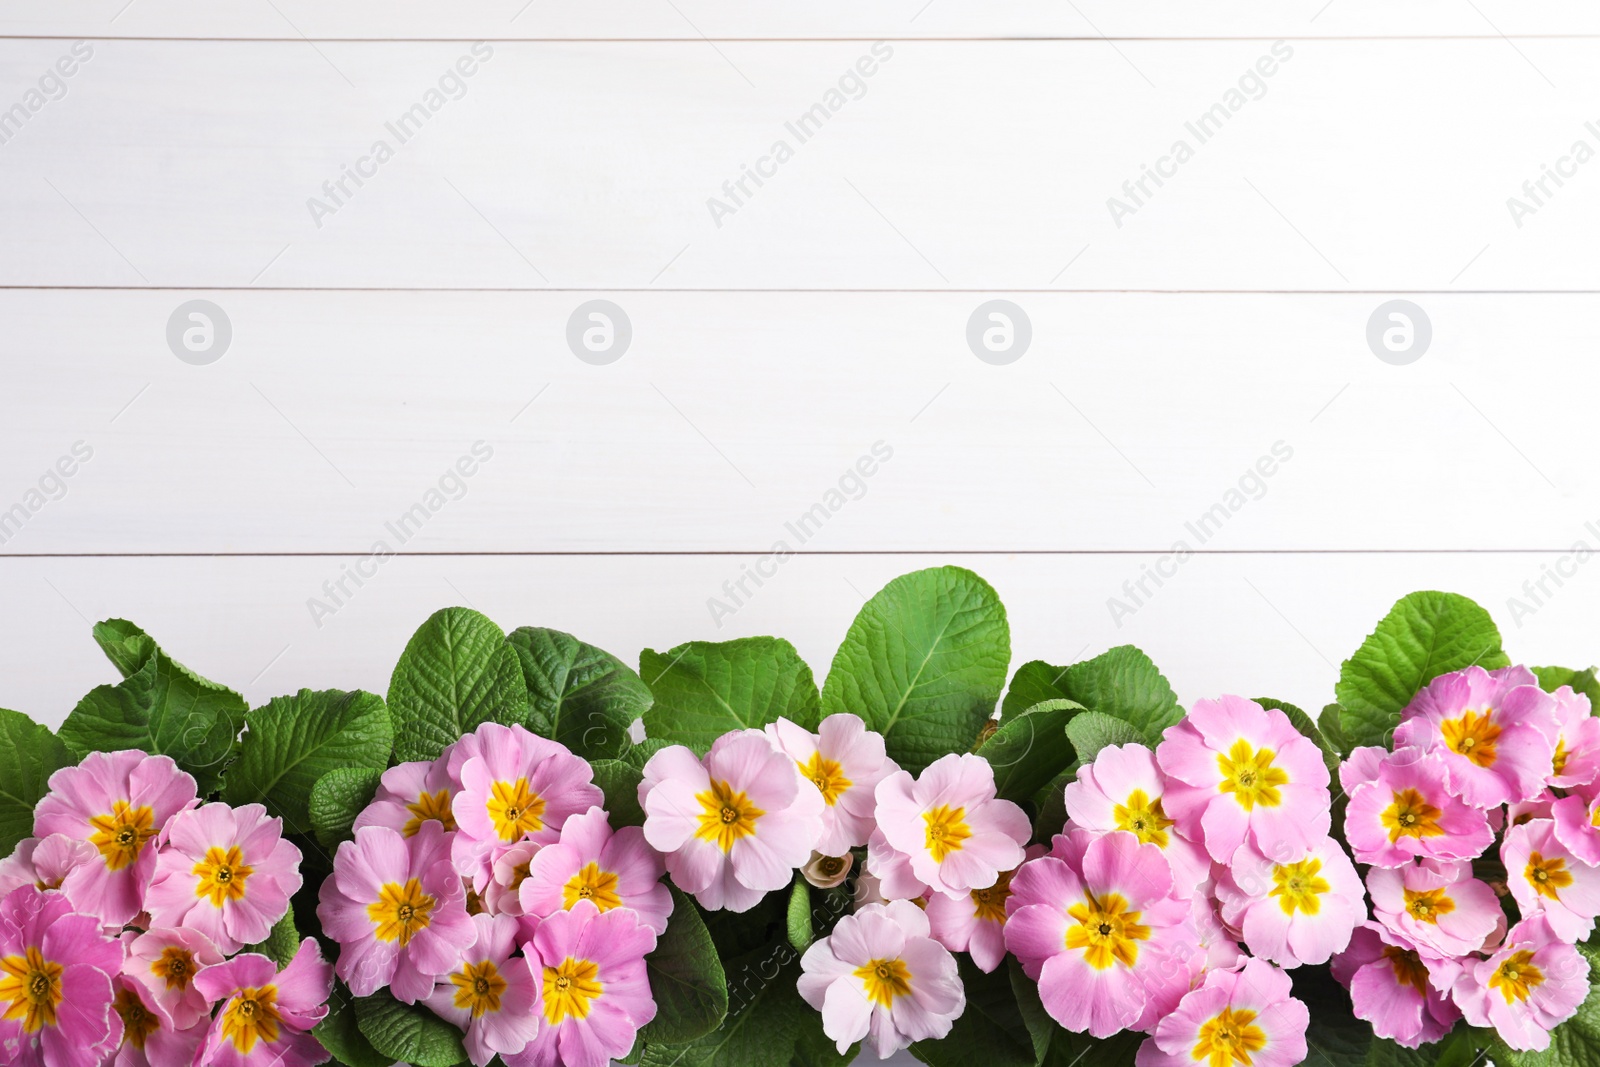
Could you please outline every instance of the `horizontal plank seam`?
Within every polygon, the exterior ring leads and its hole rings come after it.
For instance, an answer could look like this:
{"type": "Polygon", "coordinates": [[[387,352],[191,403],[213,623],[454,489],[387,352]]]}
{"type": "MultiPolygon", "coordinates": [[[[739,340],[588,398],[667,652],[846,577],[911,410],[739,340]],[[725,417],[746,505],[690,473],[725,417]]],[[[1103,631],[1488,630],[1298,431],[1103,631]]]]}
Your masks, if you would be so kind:
{"type": "MultiPolygon", "coordinates": [[[[745,549],[696,549],[674,550],[627,549],[603,550],[417,550],[388,553],[392,557],[713,557],[770,555],[771,546],[745,549]]],[[[1190,549],[1189,555],[1242,556],[1287,555],[1327,556],[1332,555],[1536,555],[1570,552],[1570,546],[1510,548],[1350,548],[1190,549]]],[[[965,555],[1074,556],[1170,555],[1172,546],[1144,548],[1110,549],[1007,549],[991,548],[937,549],[933,548],[804,550],[791,552],[790,556],[960,556],[965,555]]],[[[372,555],[370,549],[267,551],[74,552],[0,553],[0,561],[28,559],[322,558],[372,555]]]]}
{"type": "Polygon", "coordinates": [[[261,286],[239,285],[62,285],[0,284],[0,291],[166,292],[359,293],[634,293],[693,294],[973,294],[1012,293],[1048,295],[1194,295],[1368,296],[1394,294],[1433,296],[1600,296],[1600,289],[1428,289],[1397,287],[1368,289],[1203,289],[1181,288],[1040,288],[1018,287],[973,288],[731,287],[617,287],[595,286],[546,287],[450,286],[261,286]]]}

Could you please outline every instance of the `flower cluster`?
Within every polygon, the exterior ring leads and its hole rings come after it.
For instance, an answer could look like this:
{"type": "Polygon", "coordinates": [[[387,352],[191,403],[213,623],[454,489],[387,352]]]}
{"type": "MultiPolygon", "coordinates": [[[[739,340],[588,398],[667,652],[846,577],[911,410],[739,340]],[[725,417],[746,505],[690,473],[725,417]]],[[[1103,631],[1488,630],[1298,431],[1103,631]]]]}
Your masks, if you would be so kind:
{"type": "Polygon", "coordinates": [[[1574,1013],[1589,991],[1588,964],[1572,945],[1588,936],[1600,911],[1600,720],[1592,717],[1589,699],[1566,686],[1547,694],[1527,668],[1470,668],[1435,678],[1403,711],[1392,749],[1356,749],[1339,773],[1349,799],[1345,833],[1357,860],[1371,868],[1366,879],[1374,914],[1334,963],[1334,974],[1349,987],[1357,1016],[1370,1022],[1375,1033],[1411,1046],[1440,1038],[1463,1015],[1471,1025],[1493,1027],[1512,1049],[1547,1049],[1550,1029],[1574,1013]],[[1500,897],[1509,892],[1520,919],[1511,927],[1500,897]]]}
{"type": "Polygon", "coordinates": [[[300,854],[261,805],[200,804],[195,780],[167,757],[121,751],[89,754],[79,765],[56,771],[35,811],[34,832],[0,866],[0,1060],[29,1067],[308,1067],[330,1058],[309,1032],[326,1014],[333,973],[310,938],[282,970],[267,956],[242,950],[267,938],[301,885],[300,854]]]}
{"type": "Polygon", "coordinates": [[[632,1048],[637,1030],[657,1012],[643,963],[673,910],[661,860],[636,826],[612,829],[590,765],[561,745],[515,725],[486,724],[449,746],[434,761],[403,763],[384,772],[377,794],[354,823],[354,839],[340,845],[316,910],[327,935],[341,944],[336,973],[358,997],[385,988],[402,1003],[420,1003],[464,1030],[467,1054],[480,1067],[499,1055],[509,1067],[600,1067],[632,1048]]]}

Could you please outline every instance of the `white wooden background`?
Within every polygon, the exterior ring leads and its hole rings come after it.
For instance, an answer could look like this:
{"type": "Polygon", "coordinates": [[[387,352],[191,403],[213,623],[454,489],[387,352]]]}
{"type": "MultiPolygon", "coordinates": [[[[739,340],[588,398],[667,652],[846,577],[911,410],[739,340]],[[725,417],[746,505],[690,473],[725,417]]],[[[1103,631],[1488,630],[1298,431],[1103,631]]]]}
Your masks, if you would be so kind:
{"type": "Polygon", "coordinates": [[[560,626],[634,661],[640,647],[770,632],[790,637],[821,675],[861,600],[901,571],[954,561],[993,581],[1011,611],[1015,658],[1068,662],[1127,641],[1149,650],[1186,700],[1230,690],[1321,707],[1343,658],[1402,593],[1427,586],[1469,593],[1497,612],[1513,657],[1578,666],[1600,659],[1600,563],[1586,564],[1518,625],[1505,606],[1580,538],[1600,548],[1600,478],[1593,463],[1600,307],[1600,160],[1582,166],[1519,228],[1505,203],[1581,140],[1600,146],[1600,10],[1576,0],[1278,0],[1231,4],[933,0],[785,5],[709,0],[437,4],[408,0],[0,0],[0,111],[20,101],[78,40],[93,54],[0,150],[0,513],[80,441],[94,456],[0,548],[0,702],[55,725],[86,690],[114,676],[88,636],[92,620],[131,617],[183,661],[259,700],[303,686],[384,688],[408,633],[436,607],[465,602],[502,623],[560,626]],[[319,228],[305,205],[480,40],[493,50],[454,99],[319,228]],[[1279,440],[1294,458],[1134,615],[1114,621],[1106,603],[1171,545],[1279,440]],[[734,615],[715,622],[706,606],[879,440],[894,457],[734,615]],[[1105,206],[1282,39],[1293,57],[1120,228],[1105,206]],[[835,116],[719,227],[705,205],[882,40],[893,52],[835,116]],[[333,615],[315,620],[308,607],[478,440],[494,457],[333,615]],[[1433,321],[1433,347],[1409,367],[1380,363],[1364,340],[1370,312],[1395,296],[1418,302],[1433,321]],[[1033,347],[1011,366],[982,364],[965,345],[967,316],[991,298],[1014,300],[1032,318],[1033,347]],[[600,297],[627,309],[633,347],[609,367],[580,363],[563,338],[572,309],[600,297]],[[167,350],[168,315],[196,297],[225,308],[234,340],[219,363],[191,367],[167,350]]]}

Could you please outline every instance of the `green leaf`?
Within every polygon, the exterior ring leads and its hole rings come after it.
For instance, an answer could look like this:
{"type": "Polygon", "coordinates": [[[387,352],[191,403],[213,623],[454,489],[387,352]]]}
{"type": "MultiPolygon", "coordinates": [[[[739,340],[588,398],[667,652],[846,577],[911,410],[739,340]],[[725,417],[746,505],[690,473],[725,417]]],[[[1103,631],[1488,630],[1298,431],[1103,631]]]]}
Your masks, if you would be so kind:
{"type": "Polygon", "coordinates": [[[753,637],[724,642],[691,642],[662,653],[647,649],[640,653],[640,673],[654,695],[655,703],[643,716],[648,737],[686,746],[703,755],[717,738],[730,731],[763,727],[783,716],[808,729],[814,729],[819,719],[819,694],[810,668],[787,641],[771,637],[753,637]]]}
{"type": "Polygon", "coordinates": [[[11,854],[18,842],[32,835],[35,805],[48,793],[48,780],[55,771],[75,762],[66,745],[46,728],[20,713],[0,708],[0,856],[11,854]]]}
{"type": "Polygon", "coordinates": [[[196,779],[202,798],[214,791],[233,756],[248,705],[238,693],[198,675],[172,660],[144,633],[123,620],[111,620],[96,628],[96,638],[125,677],[121,684],[98,686],[83,698],[65,720],[58,734],[71,752],[80,759],[89,752],[133,749],[169,756],[196,779]]]}
{"type": "Polygon", "coordinates": [[[433,760],[447,745],[486,722],[527,725],[529,695],[517,653],[494,622],[470,609],[455,607],[436,612],[416,631],[399,659],[391,679],[387,703],[396,728],[395,755],[401,761],[433,760]]]}
{"type": "Polygon", "coordinates": [[[243,951],[257,953],[267,956],[281,969],[289,964],[300,947],[301,939],[294,920],[293,912],[291,907],[271,929],[266,939],[261,942],[244,947],[243,951]]]}
{"type": "Polygon", "coordinates": [[[653,738],[645,738],[644,740],[627,748],[621,755],[622,761],[638,770],[642,771],[649,759],[657,752],[669,746],[667,742],[653,738]]]}
{"type": "Polygon", "coordinates": [[[1341,760],[1339,751],[1324,736],[1319,728],[1304,711],[1291,704],[1269,698],[1256,698],[1256,703],[1269,710],[1275,709],[1283,712],[1295,729],[1317,746],[1328,769],[1332,780],[1338,782],[1338,768],[1341,760]]]}
{"type": "Polygon", "coordinates": [[[1101,655],[1066,668],[1059,683],[1065,695],[1091,710],[1101,712],[1133,725],[1143,733],[1145,742],[1153,747],[1161,741],[1163,731],[1181,720],[1185,714],[1170,685],[1151,659],[1136,646],[1116,646],[1101,655]]]}
{"type": "Polygon", "coordinates": [[[1082,764],[1092,762],[1100,749],[1111,745],[1144,744],[1148,741],[1147,736],[1134,726],[1118,718],[1096,711],[1079,712],[1064,728],[1082,764]]]}
{"type": "Polygon", "coordinates": [[[635,720],[641,718],[653,703],[651,691],[631,668],[610,654],[561,631],[523,626],[507,636],[507,641],[516,652],[528,693],[532,717],[543,733],[587,759],[617,757],[630,745],[629,730],[635,720]]]}
{"type": "Polygon", "coordinates": [[[1330,743],[1341,756],[1347,756],[1353,747],[1345,736],[1341,719],[1343,710],[1337,703],[1324,706],[1317,720],[1319,729],[1326,741],[1330,743]]]}
{"type": "Polygon", "coordinates": [[[1075,764],[1064,770],[1033,796],[1033,803],[1037,814],[1034,821],[1034,839],[1046,843],[1050,842],[1054,835],[1064,832],[1067,817],[1064,802],[1064,790],[1066,785],[1076,779],[1076,771],[1079,764],[1075,764]]]}
{"type": "Polygon", "coordinates": [[[932,1067],[970,1067],[980,1063],[988,1067],[1031,1067],[1036,1063],[1033,1042],[1007,969],[1000,969],[985,975],[965,954],[957,954],[959,974],[966,993],[966,1006],[945,1039],[914,1042],[910,1047],[911,1055],[932,1067]]]}
{"type": "Polygon", "coordinates": [[[248,730],[241,741],[238,761],[229,770],[222,797],[230,804],[261,803],[284,820],[286,832],[306,834],[313,830],[309,808],[313,787],[325,774],[337,769],[382,770],[387,767],[393,743],[393,727],[382,697],[366,692],[316,691],[301,689],[297,695],[277,697],[247,715],[248,730]]]}
{"type": "Polygon", "coordinates": [[[1497,1038],[1492,1042],[1490,1058],[1496,1067],[1593,1067],[1600,1062],[1600,980],[1600,948],[1581,942],[1576,948],[1589,965],[1590,986],[1588,995],[1578,1008],[1575,1015],[1551,1031],[1551,1047],[1545,1052],[1514,1052],[1497,1038]]]}
{"type": "Polygon", "coordinates": [[[785,942],[776,946],[766,946],[728,963],[729,1012],[719,1027],[688,1043],[670,1044],[648,1043],[640,1060],[641,1067],[789,1067],[811,1009],[797,994],[796,981],[800,970],[797,954],[785,942]]]}
{"type": "Polygon", "coordinates": [[[1074,750],[1066,731],[1067,724],[1083,707],[1072,701],[1058,698],[1044,701],[1020,713],[1003,717],[997,730],[978,747],[977,754],[985,758],[994,770],[998,796],[1019,803],[1029,802],[1039,790],[1074,763],[1074,750]]]}
{"type": "Polygon", "coordinates": [[[1018,668],[1012,678],[1001,705],[1002,720],[1045,701],[1055,699],[1070,699],[1060,684],[1067,668],[1054,666],[1042,660],[1027,661],[1018,668]]]}
{"type": "Polygon", "coordinates": [[[1010,657],[1010,633],[1005,610],[994,590],[976,574],[958,567],[943,567],[914,572],[894,579],[867,602],[852,624],[833,661],[821,698],[824,714],[851,712],[863,717],[868,727],[884,735],[888,754],[914,775],[946,753],[968,751],[995,708],[1010,657]]]}
{"type": "Polygon", "coordinates": [[[1307,1037],[1308,1047],[1317,1050],[1316,1061],[1324,1067],[1363,1067],[1374,1039],[1370,1024],[1355,1018],[1350,997],[1341,985],[1333,979],[1328,966],[1306,966],[1288,972],[1292,980],[1294,996],[1308,1007],[1310,1015],[1307,1037]]]}
{"type": "Polygon", "coordinates": [[[605,795],[606,809],[613,829],[625,826],[643,826],[645,816],[638,800],[638,788],[642,780],[640,771],[622,760],[612,759],[595,759],[591,764],[594,775],[594,783],[605,795]]]}
{"type": "Polygon", "coordinates": [[[1553,692],[1563,686],[1569,686],[1575,691],[1588,697],[1592,713],[1600,713],[1600,681],[1597,681],[1596,668],[1592,667],[1581,670],[1558,667],[1532,667],[1542,689],[1548,692],[1553,692]]]}
{"type": "Polygon", "coordinates": [[[351,1067],[391,1067],[393,1059],[376,1051],[360,1032],[353,1000],[347,988],[341,983],[336,982],[333,992],[329,997],[329,1014],[313,1028],[312,1034],[337,1061],[351,1067]]]}
{"type": "Polygon", "coordinates": [[[423,1006],[401,1004],[386,989],[369,996],[355,999],[359,1031],[377,1052],[394,1062],[398,1061],[418,1067],[453,1067],[467,1059],[461,1031],[423,1006]]]}
{"type": "MultiPolygon", "coordinates": [[[[1134,1067],[1138,1049],[1146,1038],[1142,1033],[1124,1030],[1105,1039],[1096,1039],[1084,1034],[1074,1033],[1058,1028],[1043,1067],[1134,1067]]],[[[1316,1067],[1330,1067],[1326,1063],[1316,1067]]]]}
{"type": "Polygon", "coordinates": [[[1352,657],[1342,664],[1336,690],[1344,735],[1352,746],[1387,745],[1402,711],[1419,691],[1437,676],[1477,665],[1493,670],[1510,662],[1501,648],[1501,636],[1488,612],[1465,596],[1427,591],[1413,593],[1399,600],[1352,657]]]}
{"type": "Polygon", "coordinates": [[[658,1010],[655,1019],[640,1030],[641,1039],[648,1043],[677,1044],[694,1041],[717,1030],[729,1009],[729,991],[723,966],[696,904],[676,887],[670,887],[674,905],[666,930],[658,939],[656,948],[645,958],[649,982],[658,1010]]]}
{"type": "Polygon", "coordinates": [[[1034,1062],[1041,1062],[1046,1055],[1054,1034],[1059,1028],[1043,1006],[1036,983],[1024,973],[1017,957],[1007,955],[1005,961],[1008,976],[1020,1015],[1023,1020],[1034,1051],[1034,1062]]]}
{"type": "Polygon", "coordinates": [[[809,885],[803,876],[797,875],[791,888],[787,910],[787,933],[790,944],[798,951],[802,953],[811,945],[814,936],[812,924],[811,903],[809,885]]]}
{"type": "Polygon", "coordinates": [[[326,773],[313,784],[308,803],[308,817],[318,840],[326,849],[333,850],[341,843],[352,838],[352,825],[355,819],[371,801],[380,783],[382,770],[370,768],[337,768],[326,773]]]}

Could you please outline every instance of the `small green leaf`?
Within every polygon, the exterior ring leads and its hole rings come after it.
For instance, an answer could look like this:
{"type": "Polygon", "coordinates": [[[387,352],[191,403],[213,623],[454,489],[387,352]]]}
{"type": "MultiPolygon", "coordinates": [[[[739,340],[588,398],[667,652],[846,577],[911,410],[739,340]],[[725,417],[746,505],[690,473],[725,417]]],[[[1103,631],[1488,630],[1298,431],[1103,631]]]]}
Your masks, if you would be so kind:
{"type": "Polygon", "coordinates": [[[368,768],[337,768],[326,773],[313,785],[308,804],[308,816],[319,843],[329,850],[336,849],[339,844],[352,838],[352,825],[357,816],[371,801],[381,781],[382,770],[368,768]]]}
{"type": "Polygon", "coordinates": [[[1501,648],[1501,636],[1488,612],[1468,598],[1455,594],[1426,591],[1410,594],[1398,601],[1356,653],[1342,665],[1335,693],[1342,708],[1341,721],[1346,738],[1352,746],[1386,746],[1405,706],[1435,677],[1476,665],[1489,669],[1505,666],[1509,661],[1501,648]]]}
{"type": "Polygon", "coordinates": [[[243,951],[265,955],[281,969],[289,964],[300,947],[301,939],[294,920],[293,912],[291,907],[271,929],[266,939],[261,942],[244,947],[243,951]]]}
{"type": "Polygon", "coordinates": [[[356,998],[356,1013],[360,1032],[377,1052],[391,1059],[418,1067],[452,1067],[467,1060],[460,1030],[421,1005],[407,1005],[399,1002],[385,989],[370,996],[356,998]]]}
{"type": "Polygon", "coordinates": [[[486,722],[526,725],[529,716],[528,693],[518,655],[497,625],[480,613],[460,607],[437,611],[414,634],[396,665],[389,687],[388,704],[396,729],[395,756],[401,761],[432,760],[447,746],[486,722]]]}
{"type": "Polygon", "coordinates": [[[1066,726],[1066,732],[1082,764],[1092,762],[1099,750],[1110,745],[1147,744],[1147,736],[1131,724],[1107,714],[1095,711],[1087,711],[1077,714],[1066,726]]]}
{"type": "Polygon", "coordinates": [[[612,759],[595,759],[591,764],[594,775],[594,783],[605,795],[606,808],[611,826],[615,829],[625,826],[643,826],[645,815],[638,802],[638,788],[642,780],[641,772],[622,760],[612,759]]]}
{"type": "Polygon", "coordinates": [[[655,1019],[640,1030],[641,1039],[651,1044],[679,1044],[698,1040],[718,1029],[729,1009],[729,991],[723,966],[696,904],[676,887],[670,887],[674,905],[666,930],[658,939],[656,948],[645,958],[649,982],[658,1010],[655,1019]]]}
{"type": "Polygon", "coordinates": [[[790,944],[798,951],[803,953],[812,943],[813,933],[809,885],[802,876],[797,875],[791,888],[787,910],[787,933],[790,944]]]}
{"type": "Polygon", "coordinates": [[[1330,743],[1341,756],[1347,756],[1353,748],[1344,733],[1342,722],[1342,709],[1337,703],[1324,706],[1317,720],[1318,726],[1325,740],[1330,743]]]}
{"type": "Polygon", "coordinates": [[[157,649],[154,640],[135,624],[123,619],[109,619],[95,624],[92,633],[95,640],[107,657],[125,678],[137,673],[148,659],[157,649]]]}
{"type": "Polygon", "coordinates": [[[11,854],[18,842],[32,835],[35,805],[48,793],[48,780],[55,771],[75,762],[67,747],[50,730],[18,712],[0,709],[0,856],[11,854]]]}
{"type": "Polygon", "coordinates": [[[1033,798],[1033,804],[1037,814],[1034,821],[1034,836],[1036,840],[1049,843],[1054,835],[1064,832],[1067,817],[1064,802],[1064,790],[1066,785],[1076,779],[1076,771],[1079,764],[1065,769],[1042,788],[1033,798]]]}
{"type": "Polygon", "coordinates": [[[329,1014],[313,1028],[312,1034],[337,1061],[350,1067],[392,1067],[393,1059],[376,1051],[360,1032],[353,999],[344,984],[336,982],[329,1000],[329,1014]]]}
{"type": "Polygon", "coordinates": [[[247,715],[248,730],[241,741],[238,761],[229,770],[222,797],[230,804],[261,803],[284,820],[286,832],[306,834],[313,831],[309,807],[314,785],[330,771],[341,769],[382,771],[388,764],[393,741],[393,726],[382,698],[368,692],[314,691],[302,689],[294,696],[277,697],[247,715]]]}
{"type": "Polygon", "coordinates": [[[1160,742],[1163,730],[1181,720],[1184,713],[1166,679],[1148,656],[1135,646],[1117,646],[1089,660],[1066,667],[1056,667],[1042,661],[1032,661],[1019,668],[1006,698],[1003,715],[1027,704],[1053,698],[1071,699],[1089,710],[1105,713],[1136,726],[1145,736],[1144,741],[1152,746],[1160,742]]]}
{"type": "Polygon", "coordinates": [[[1268,698],[1257,698],[1256,702],[1266,709],[1282,711],[1296,730],[1317,746],[1333,781],[1338,780],[1338,768],[1341,761],[1339,752],[1324,736],[1321,731],[1305,712],[1292,704],[1268,698]]]}
{"type": "Polygon", "coordinates": [[[1600,714],[1600,681],[1597,681],[1596,668],[1592,667],[1581,670],[1558,667],[1532,667],[1541,687],[1547,692],[1553,692],[1563,686],[1570,686],[1575,692],[1588,696],[1592,714],[1600,714]]]}
{"type": "Polygon", "coordinates": [[[1019,803],[1029,802],[1040,789],[1074,763],[1074,750],[1066,731],[1067,724],[1083,707],[1072,701],[1058,698],[1044,701],[1022,712],[1003,717],[997,730],[978,747],[977,754],[985,758],[993,768],[998,796],[1019,803]]]}
{"type": "Polygon", "coordinates": [[[646,648],[640,655],[640,673],[654,695],[655,703],[643,716],[648,737],[686,746],[703,755],[718,738],[729,731],[762,727],[783,717],[812,730],[819,720],[819,694],[810,668],[787,640],[769,637],[753,637],[724,642],[692,642],[661,653],[646,648]]]}
{"type": "Polygon", "coordinates": [[[516,652],[529,695],[532,718],[541,731],[586,759],[618,757],[630,744],[629,731],[633,722],[643,716],[653,702],[651,691],[631,668],[610,654],[561,631],[523,626],[507,636],[507,641],[516,652]]]}
{"type": "Polygon", "coordinates": [[[1025,663],[1017,669],[1004,696],[1001,707],[1002,719],[1021,712],[1047,700],[1069,698],[1060,684],[1067,668],[1054,666],[1042,660],[1033,660],[1025,663]]]}
{"type": "Polygon", "coordinates": [[[884,737],[888,754],[913,775],[946,753],[968,751],[996,707],[1010,657],[1010,633],[1005,610],[993,588],[976,574],[955,566],[917,571],[894,579],[867,602],[852,624],[833,661],[822,695],[823,714],[853,712],[884,737]]]}

